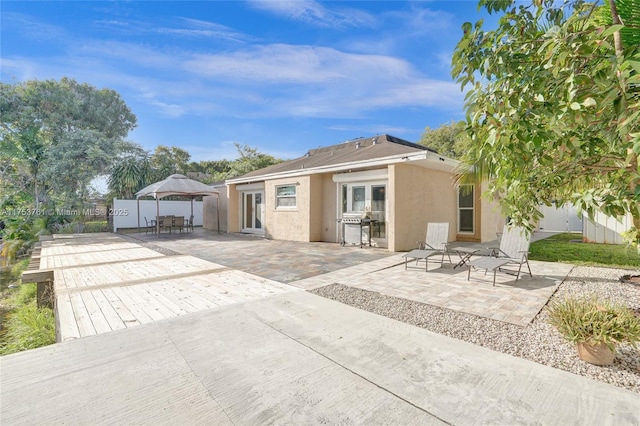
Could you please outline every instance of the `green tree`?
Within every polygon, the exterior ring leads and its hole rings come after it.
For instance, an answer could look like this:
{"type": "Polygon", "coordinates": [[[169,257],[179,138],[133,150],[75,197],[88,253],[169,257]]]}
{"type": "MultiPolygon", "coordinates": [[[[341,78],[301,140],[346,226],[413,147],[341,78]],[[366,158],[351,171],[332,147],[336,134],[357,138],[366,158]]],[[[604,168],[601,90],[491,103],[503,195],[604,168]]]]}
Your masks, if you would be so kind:
{"type": "Polygon", "coordinates": [[[74,80],[64,78],[59,81],[52,80],[40,81],[36,80],[13,84],[0,83],[0,158],[2,182],[10,184],[0,191],[3,203],[13,203],[17,198],[38,209],[42,203],[51,207],[56,201],[63,202],[67,208],[80,208],[88,195],[89,182],[95,177],[104,173],[121,151],[131,144],[123,140],[136,124],[136,118],[116,92],[78,83],[74,80]]]}
{"type": "Polygon", "coordinates": [[[162,180],[173,174],[186,174],[189,169],[189,162],[191,155],[185,150],[175,146],[169,147],[162,145],[156,146],[156,148],[150,160],[155,174],[156,180],[162,180]]]}
{"type": "Polygon", "coordinates": [[[463,35],[456,48],[452,61],[452,74],[463,88],[470,87],[466,95],[467,129],[473,143],[464,159],[469,167],[463,174],[478,179],[490,177],[487,196],[502,199],[503,213],[530,230],[540,218],[539,204],[572,202],[589,214],[599,210],[615,216],[631,212],[635,226],[629,233],[631,240],[638,242],[640,225],[640,171],[637,164],[640,151],[640,54],[638,44],[625,44],[620,29],[628,30],[637,35],[640,23],[628,2],[610,0],[604,7],[580,1],[568,2],[562,5],[552,0],[537,0],[528,5],[507,0],[483,0],[478,4],[489,12],[502,14],[495,30],[485,31],[482,22],[463,24],[463,35]],[[600,23],[596,16],[609,13],[611,25],[600,23]],[[623,16],[622,25],[617,12],[623,16]]]}
{"type": "Polygon", "coordinates": [[[246,145],[241,145],[235,142],[235,146],[238,152],[239,157],[235,160],[231,162],[230,169],[225,177],[225,179],[243,175],[252,171],[257,170],[282,162],[283,161],[270,155],[258,152],[257,148],[253,148],[246,145]]]}
{"type": "Polygon", "coordinates": [[[432,129],[427,126],[418,143],[419,144],[435,150],[440,154],[447,157],[458,159],[462,157],[469,150],[470,139],[465,131],[465,126],[464,122],[453,122],[441,124],[437,129],[432,129]]]}
{"type": "Polygon", "coordinates": [[[133,199],[136,192],[153,183],[155,174],[152,168],[150,158],[146,155],[129,155],[122,158],[111,168],[108,179],[108,184],[109,192],[108,199],[118,198],[121,199],[133,199]]]}

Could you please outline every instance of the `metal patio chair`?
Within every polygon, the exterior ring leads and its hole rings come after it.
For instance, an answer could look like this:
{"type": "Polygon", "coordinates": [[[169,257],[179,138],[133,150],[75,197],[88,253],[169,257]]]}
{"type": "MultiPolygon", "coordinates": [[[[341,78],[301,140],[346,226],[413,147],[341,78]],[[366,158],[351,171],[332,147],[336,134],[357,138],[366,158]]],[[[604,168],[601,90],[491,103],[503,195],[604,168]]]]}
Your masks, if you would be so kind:
{"type": "Polygon", "coordinates": [[[496,273],[499,271],[507,274],[516,275],[516,281],[518,280],[522,270],[522,266],[526,264],[530,277],[532,275],[528,259],[529,248],[531,236],[524,228],[518,227],[510,227],[506,225],[503,231],[499,248],[492,248],[491,256],[477,259],[467,263],[468,269],[468,281],[470,278],[471,269],[476,268],[485,269],[485,275],[489,270],[493,271],[493,286],[495,286],[496,273]],[[519,265],[517,270],[503,269],[509,265],[515,265],[519,265]]]}
{"type": "Polygon", "coordinates": [[[405,269],[406,271],[409,259],[415,259],[417,264],[420,260],[425,260],[425,271],[428,271],[428,259],[439,254],[441,257],[440,263],[444,266],[444,256],[447,255],[451,264],[452,262],[447,249],[449,229],[449,223],[428,223],[426,237],[424,242],[418,242],[419,245],[417,249],[412,250],[401,257],[405,257],[405,269]]]}

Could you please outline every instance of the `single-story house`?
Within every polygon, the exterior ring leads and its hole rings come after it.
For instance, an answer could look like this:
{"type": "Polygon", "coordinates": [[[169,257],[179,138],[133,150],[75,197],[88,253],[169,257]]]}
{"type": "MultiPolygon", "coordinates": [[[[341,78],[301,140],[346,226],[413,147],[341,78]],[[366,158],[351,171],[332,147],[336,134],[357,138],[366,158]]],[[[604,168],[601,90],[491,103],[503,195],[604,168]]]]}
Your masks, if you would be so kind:
{"type": "Polygon", "coordinates": [[[416,242],[424,239],[428,222],[450,222],[449,241],[493,241],[505,223],[497,204],[480,197],[481,189],[476,185],[458,189],[452,180],[457,161],[440,155],[432,149],[385,134],[373,137],[357,139],[334,145],[311,150],[304,156],[227,180],[227,232],[242,232],[262,234],[272,239],[312,242],[341,242],[341,226],[338,220],[347,212],[368,213],[376,221],[371,230],[372,241],[379,247],[386,247],[391,251],[405,251],[416,247],[416,242]]]}

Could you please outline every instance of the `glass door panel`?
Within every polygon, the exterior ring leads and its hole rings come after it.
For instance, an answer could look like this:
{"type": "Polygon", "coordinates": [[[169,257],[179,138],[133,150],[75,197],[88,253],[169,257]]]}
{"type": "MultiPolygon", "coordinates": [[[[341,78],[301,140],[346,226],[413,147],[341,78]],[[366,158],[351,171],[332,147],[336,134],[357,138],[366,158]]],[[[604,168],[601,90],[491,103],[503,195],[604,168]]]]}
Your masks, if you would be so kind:
{"type": "Polygon", "coordinates": [[[376,221],[373,225],[373,237],[386,238],[386,185],[373,185],[371,188],[371,210],[372,218],[376,221]]]}
{"type": "Polygon", "coordinates": [[[244,192],[242,198],[242,230],[246,232],[259,231],[263,228],[262,224],[264,219],[264,208],[263,201],[264,197],[262,191],[258,192],[244,192]]]}

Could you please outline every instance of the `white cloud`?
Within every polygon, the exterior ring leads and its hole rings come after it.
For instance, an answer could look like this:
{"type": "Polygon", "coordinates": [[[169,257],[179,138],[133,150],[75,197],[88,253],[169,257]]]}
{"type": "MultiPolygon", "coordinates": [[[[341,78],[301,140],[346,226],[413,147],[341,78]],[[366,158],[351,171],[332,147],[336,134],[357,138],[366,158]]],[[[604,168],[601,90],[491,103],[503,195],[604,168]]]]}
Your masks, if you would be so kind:
{"type": "Polygon", "coordinates": [[[3,31],[8,31],[15,28],[15,31],[19,31],[24,37],[37,40],[65,39],[68,35],[64,29],[52,25],[46,24],[31,17],[23,14],[10,12],[2,12],[2,19],[3,31]]]}
{"type": "Polygon", "coordinates": [[[299,21],[319,27],[330,27],[334,28],[345,27],[374,27],[376,19],[371,15],[359,9],[339,7],[337,8],[329,8],[316,1],[310,0],[253,0],[248,3],[255,8],[261,10],[296,21],[299,21]]]}
{"type": "Polygon", "coordinates": [[[357,80],[377,79],[381,74],[388,78],[401,78],[411,72],[410,65],[406,61],[388,56],[353,54],[342,52],[332,48],[297,45],[273,44],[275,45],[257,46],[232,52],[203,55],[195,55],[182,64],[183,68],[213,78],[224,78],[234,80],[250,80],[261,83],[335,83],[340,79],[357,80]]]}

